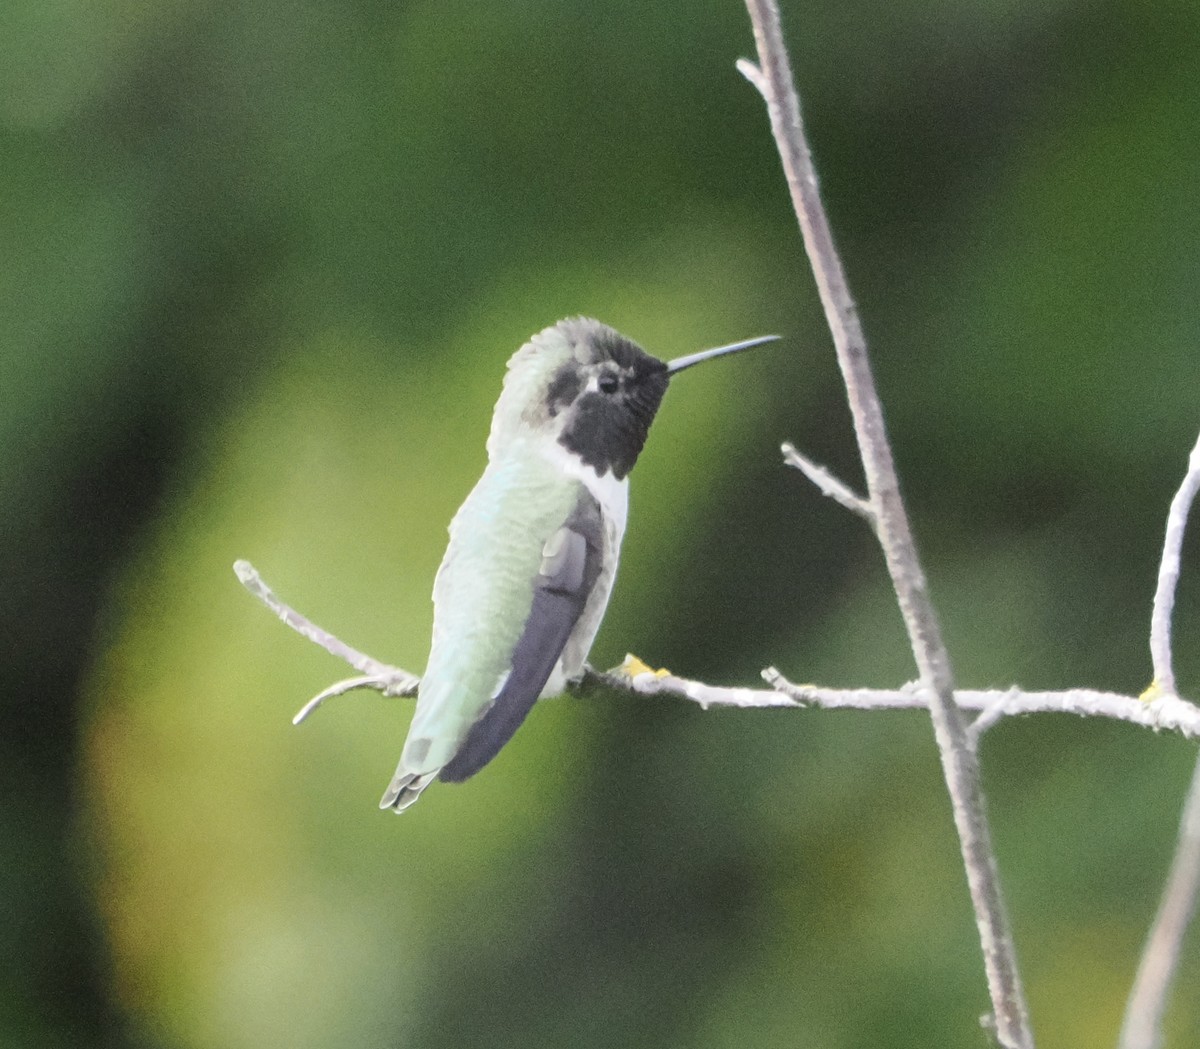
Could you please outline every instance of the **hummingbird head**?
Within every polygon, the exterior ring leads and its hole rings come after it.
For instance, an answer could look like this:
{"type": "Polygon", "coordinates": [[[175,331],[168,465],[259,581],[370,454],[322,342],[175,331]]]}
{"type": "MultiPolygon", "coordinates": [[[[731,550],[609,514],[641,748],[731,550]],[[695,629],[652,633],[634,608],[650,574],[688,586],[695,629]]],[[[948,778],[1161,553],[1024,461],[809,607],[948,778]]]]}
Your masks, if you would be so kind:
{"type": "Polygon", "coordinates": [[[489,456],[521,433],[550,437],[602,476],[610,471],[620,481],[630,472],[640,453],[672,375],[701,361],[775,339],[770,336],[722,347],[666,362],[650,355],[617,331],[595,320],[581,317],[563,320],[537,334],[510,359],[502,396],[497,404],[488,445],[489,456]]]}

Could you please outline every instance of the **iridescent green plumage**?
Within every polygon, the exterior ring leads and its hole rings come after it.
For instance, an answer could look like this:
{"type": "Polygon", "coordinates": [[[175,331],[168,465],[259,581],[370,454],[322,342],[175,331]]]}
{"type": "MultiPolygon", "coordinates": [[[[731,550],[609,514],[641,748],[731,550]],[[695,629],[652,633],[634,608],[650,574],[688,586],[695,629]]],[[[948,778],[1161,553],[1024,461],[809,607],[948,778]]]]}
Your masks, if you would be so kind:
{"type": "Polygon", "coordinates": [[[482,715],[502,683],[533,602],[532,579],[537,575],[545,544],[560,527],[577,499],[581,483],[566,477],[548,461],[537,454],[513,454],[492,462],[451,523],[451,541],[434,586],[435,628],[428,665],[420,687],[418,705],[400,763],[403,773],[423,775],[434,774],[452,759],[475,721],[482,715]]]}

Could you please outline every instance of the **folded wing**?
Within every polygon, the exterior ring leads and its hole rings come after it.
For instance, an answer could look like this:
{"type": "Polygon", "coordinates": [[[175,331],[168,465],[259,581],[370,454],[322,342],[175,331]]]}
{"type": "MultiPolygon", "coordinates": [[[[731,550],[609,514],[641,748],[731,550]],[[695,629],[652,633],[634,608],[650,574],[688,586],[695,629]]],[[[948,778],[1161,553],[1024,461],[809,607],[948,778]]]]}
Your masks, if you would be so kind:
{"type": "Polygon", "coordinates": [[[486,765],[516,732],[547,683],[601,573],[604,538],[604,526],[599,502],[584,488],[568,520],[546,542],[534,590],[532,607],[513,653],[511,666],[489,707],[475,723],[452,760],[441,769],[440,780],[461,782],[486,765]]]}

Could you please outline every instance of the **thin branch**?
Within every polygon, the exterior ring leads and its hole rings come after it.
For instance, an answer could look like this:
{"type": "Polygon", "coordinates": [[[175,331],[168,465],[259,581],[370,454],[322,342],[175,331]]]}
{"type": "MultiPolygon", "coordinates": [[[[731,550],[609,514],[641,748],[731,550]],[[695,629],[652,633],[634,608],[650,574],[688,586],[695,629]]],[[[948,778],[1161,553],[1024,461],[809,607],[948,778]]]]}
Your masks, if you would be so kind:
{"type": "Polygon", "coordinates": [[[826,468],[812,461],[801,453],[789,442],[783,442],[781,449],[786,464],[801,471],[825,496],[833,499],[845,508],[867,520],[874,530],[877,526],[876,516],[869,501],[861,497],[826,468]]]}
{"type": "MultiPolygon", "coordinates": [[[[1183,812],[1177,845],[1168,879],[1142,955],[1127,1005],[1119,1041],[1120,1049],[1157,1049],[1162,1040],[1162,1023],[1186,933],[1194,913],[1200,885],[1200,764],[1198,760],[1183,812]]],[[[1170,506],[1152,614],[1150,642],[1154,679],[1146,697],[1156,701],[1176,694],[1172,657],[1172,615],[1180,568],[1182,544],[1189,513],[1200,484],[1200,438],[1189,456],[1188,471],[1170,506]]]]}
{"type": "Polygon", "coordinates": [[[987,820],[977,761],[955,704],[953,674],[906,515],[859,319],[820,198],[817,180],[805,134],[775,0],[746,0],[759,56],[758,75],[749,78],[763,95],[847,391],[877,530],[922,680],[931,692],[930,708],[976,917],[999,1042],[1010,1049],[1032,1049],[1033,1039],[987,820]]]}
{"type": "MultiPolygon", "coordinates": [[[[838,689],[789,682],[774,666],[761,672],[770,689],[716,686],[650,668],[629,655],[621,666],[605,673],[588,667],[580,687],[600,686],[641,695],[661,695],[689,700],[704,708],[806,708],[874,710],[928,709],[929,691],[916,682],[898,689],[838,689]]],[[[1200,738],[1200,708],[1178,697],[1163,695],[1151,703],[1132,696],[1087,689],[1029,692],[1014,687],[1002,690],[963,690],[956,693],[957,704],[964,710],[980,711],[994,723],[1004,717],[1044,713],[1061,713],[1121,720],[1157,731],[1171,731],[1189,738],[1200,738]]],[[[298,725],[328,699],[362,688],[377,691],[388,697],[415,696],[419,679],[407,671],[366,656],[316,625],[279,599],[248,562],[239,562],[239,577],[245,580],[248,590],[288,625],[356,668],[365,663],[374,669],[369,673],[339,681],[312,698],[292,720],[298,725]]]]}
{"type": "Polygon", "coordinates": [[[359,671],[363,677],[334,685],[310,701],[296,716],[294,723],[298,724],[328,697],[356,688],[364,687],[377,688],[389,696],[415,694],[419,678],[406,671],[382,662],[348,645],[331,633],[318,626],[278,598],[253,566],[247,560],[237,560],[233,567],[235,574],[245,588],[272,611],[286,625],[359,671]]]}
{"type": "MultiPolygon", "coordinates": [[[[1015,687],[1002,690],[960,690],[955,693],[959,709],[978,711],[994,723],[1002,718],[1045,713],[1059,713],[1085,717],[1102,717],[1126,722],[1159,731],[1173,731],[1187,738],[1200,738],[1200,707],[1179,698],[1165,696],[1149,704],[1134,696],[1097,690],[1079,689],[1052,691],[1027,691],[1015,687]]],[[[781,694],[801,705],[831,709],[883,710],[929,708],[929,691],[916,682],[895,690],[875,689],[831,689],[813,685],[793,685],[774,668],[766,668],[762,676],[775,690],[765,695],[781,694]]],[[[660,686],[633,684],[638,691],[683,691],[670,688],[671,678],[665,678],[660,686]]],[[[711,691],[707,697],[710,705],[721,704],[722,698],[711,691]]],[[[784,705],[759,699],[754,706],[784,705]]]]}
{"type": "Polygon", "coordinates": [[[1151,621],[1150,644],[1154,676],[1154,688],[1172,694],[1176,691],[1172,661],[1171,624],[1176,590],[1180,571],[1182,545],[1190,508],[1200,487],[1200,437],[1189,456],[1189,469],[1169,508],[1163,553],[1160,565],[1151,621]]]}
{"type": "Polygon", "coordinates": [[[415,695],[419,681],[399,668],[393,668],[392,672],[384,675],[365,675],[336,682],[309,700],[292,719],[293,725],[299,725],[305,720],[327,700],[357,690],[372,690],[381,692],[385,697],[403,697],[415,695]]]}
{"type": "Polygon", "coordinates": [[[769,102],[769,86],[758,66],[746,59],[737,59],[734,66],[765,100],[769,102]]]}
{"type": "MultiPolygon", "coordinates": [[[[977,755],[983,735],[1006,715],[1002,704],[998,703],[983,710],[967,727],[966,731],[968,743],[972,749],[977,755]]],[[[964,707],[961,691],[956,691],[955,697],[960,709],[964,707]]]]}
{"type": "Polygon", "coordinates": [[[1177,970],[1184,935],[1194,913],[1200,876],[1200,762],[1194,774],[1181,821],[1178,843],[1167,883],[1142,956],[1127,1005],[1119,1041],[1119,1049],[1155,1049],[1162,1044],[1162,1024],[1169,992],[1177,970]]]}
{"type": "Polygon", "coordinates": [[[598,671],[590,667],[585,667],[584,679],[579,683],[584,689],[596,684],[612,690],[643,695],[661,695],[685,699],[696,703],[705,710],[715,707],[733,707],[743,709],[784,708],[798,708],[807,705],[804,701],[795,698],[780,690],[742,687],[715,686],[699,681],[683,678],[665,671],[650,669],[635,656],[627,655],[623,665],[608,671],[598,671]]]}

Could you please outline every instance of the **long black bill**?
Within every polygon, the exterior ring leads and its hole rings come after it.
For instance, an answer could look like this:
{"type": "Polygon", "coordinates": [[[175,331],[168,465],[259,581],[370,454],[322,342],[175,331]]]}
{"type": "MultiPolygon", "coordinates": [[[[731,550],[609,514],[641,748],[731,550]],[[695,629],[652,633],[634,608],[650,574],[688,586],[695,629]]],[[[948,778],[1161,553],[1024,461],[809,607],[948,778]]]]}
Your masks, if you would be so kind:
{"type": "Polygon", "coordinates": [[[781,336],[773,335],[767,335],[701,351],[669,361],[667,365],[668,375],[673,375],[694,365],[716,357],[737,352],[770,342],[778,340],[781,336]]]}

